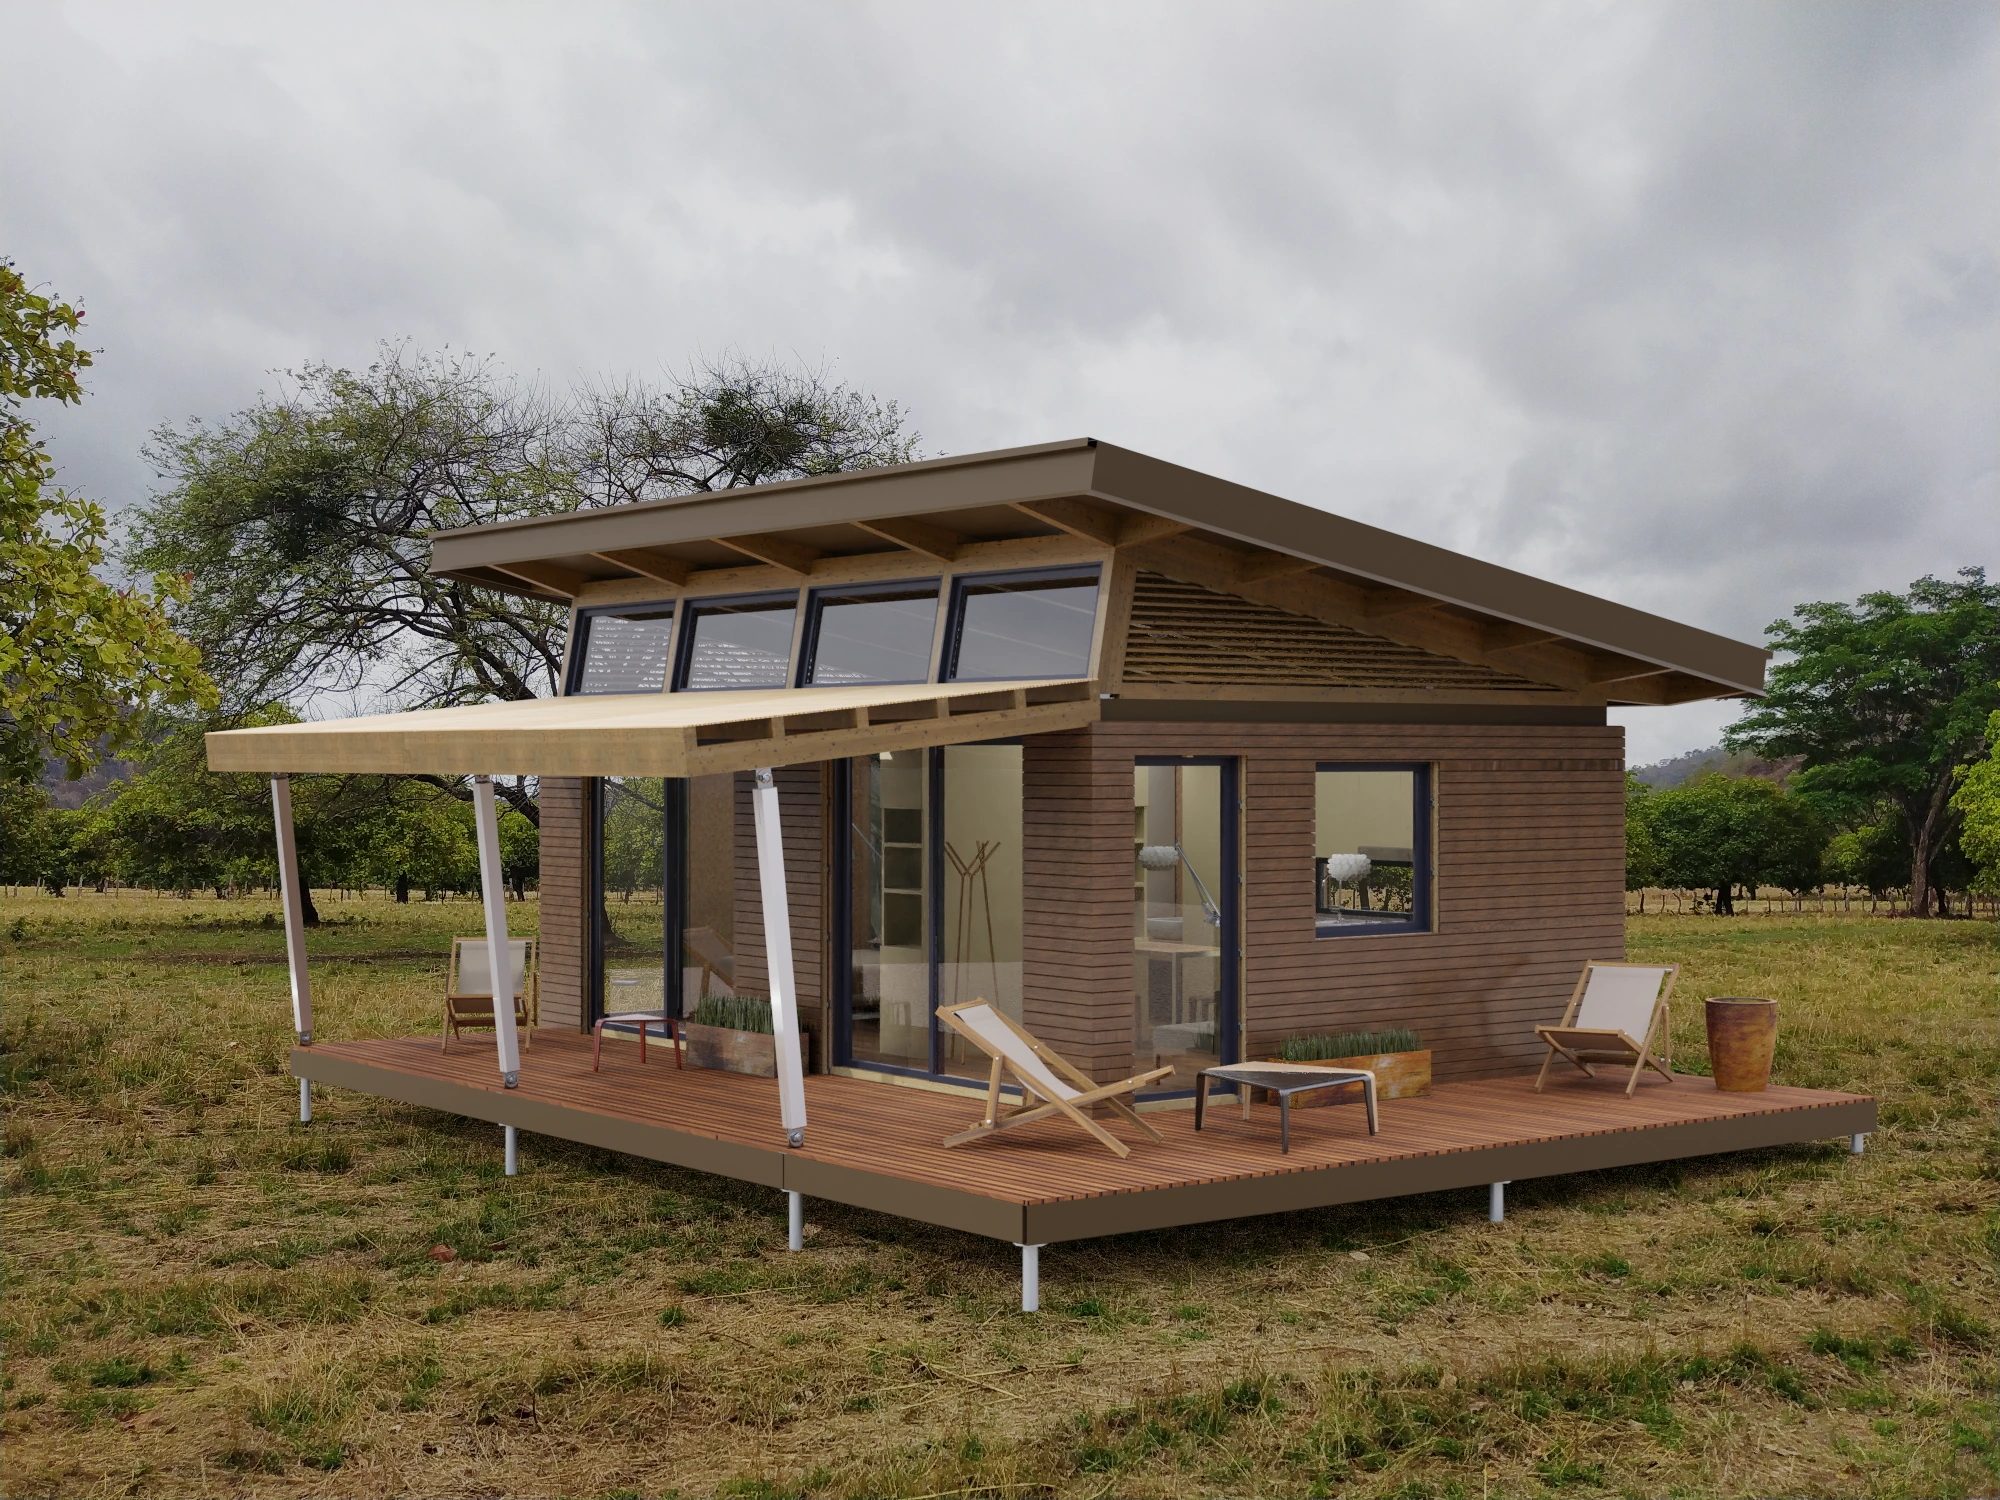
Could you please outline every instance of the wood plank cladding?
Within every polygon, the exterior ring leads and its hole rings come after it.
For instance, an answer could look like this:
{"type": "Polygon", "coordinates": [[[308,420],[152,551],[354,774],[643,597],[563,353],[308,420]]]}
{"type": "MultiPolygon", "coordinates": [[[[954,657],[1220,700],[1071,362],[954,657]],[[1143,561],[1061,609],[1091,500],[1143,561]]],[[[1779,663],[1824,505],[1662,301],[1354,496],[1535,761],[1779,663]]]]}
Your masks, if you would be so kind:
{"type": "Polygon", "coordinates": [[[1098,1082],[1129,1076],[1133,1061],[1132,818],[1132,768],[1080,731],[1023,740],[1023,1025],[1098,1082]]]}
{"type": "Polygon", "coordinates": [[[540,908],[541,1026],[580,1031],[586,1029],[588,842],[585,783],[581,778],[543,778],[539,784],[540,830],[540,908]]]}
{"type": "Polygon", "coordinates": [[[1135,687],[1151,684],[1369,688],[1385,689],[1440,688],[1546,693],[1546,684],[1488,666],[1475,664],[1148,571],[1138,572],[1122,659],[1122,683],[1135,687]]]}
{"type": "MultiPolygon", "coordinates": [[[[778,792],[799,1021],[814,1032],[814,1057],[822,1056],[826,1026],[825,947],[825,870],[824,780],[819,765],[780,767],[774,773],[778,792]]],[[[737,993],[769,995],[769,983],[752,798],[754,773],[740,772],[734,775],[734,921],[737,993]]]]}
{"type": "Polygon", "coordinates": [[[1440,1079],[1469,1079],[1521,1072],[1542,1056],[1530,1028],[1559,1014],[1586,959],[1624,956],[1622,730],[1600,726],[1415,725],[1114,722],[1027,741],[1028,1024],[1098,1077],[1131,1067],[1130,797],[1134,756],[1238,756],[1243,800],[1242,1018],[1247,1027],[1246,1057],[1269,1056],[1288,1034],[1407,1025],[1420,1030],[1440,1079]],[[1435,772],[1435,930],[1421,934],[1321,938],[1316,935],[1312,885],[1315,766],[1344,760],[1429,763],[1435,772]]]}

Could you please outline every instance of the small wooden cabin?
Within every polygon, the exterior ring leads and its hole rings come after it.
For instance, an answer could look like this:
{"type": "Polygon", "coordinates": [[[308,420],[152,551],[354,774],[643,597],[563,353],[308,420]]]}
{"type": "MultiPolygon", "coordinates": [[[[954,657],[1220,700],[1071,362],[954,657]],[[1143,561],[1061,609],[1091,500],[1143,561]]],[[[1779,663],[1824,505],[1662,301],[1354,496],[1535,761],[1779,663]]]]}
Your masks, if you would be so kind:
{"type": "MultiPolygon", "coordinates": [[[[690,1015],[702,998],[768,993],[749,768],[776,770],[798,1007],[813,1069],[934,1088],[984,1078],[933,1020],[937,1006],[983,994],[1096,1077],[1173,1064],[1159,1102],[1185,1096],[1199,1066],[1272,1055],[1287,1036],[1399,1027],[1419,1030],[1441,1081],[1519,1072],[1540,1060],[1530,1026],[1558,1017],[1584,960],[1623,953],[1623,738],[1606,709],[1758,693],[1766,651],[1090,439],[457,530],[434,538],[434,568],[444,576],[571,606],[564,695],[592,701],[534,731],[535,750],[451,767],[540,774],[542,1025],[583,1030],[602,1012],[657,1008],[690,1015]],[[618,717],[647,702],[676,706],[671,722],[618,717]]],[[[483,712],[503,745],[509,708],[483,712]]],[[[367,768],[446,769],[377,758],[367,768]]]]}

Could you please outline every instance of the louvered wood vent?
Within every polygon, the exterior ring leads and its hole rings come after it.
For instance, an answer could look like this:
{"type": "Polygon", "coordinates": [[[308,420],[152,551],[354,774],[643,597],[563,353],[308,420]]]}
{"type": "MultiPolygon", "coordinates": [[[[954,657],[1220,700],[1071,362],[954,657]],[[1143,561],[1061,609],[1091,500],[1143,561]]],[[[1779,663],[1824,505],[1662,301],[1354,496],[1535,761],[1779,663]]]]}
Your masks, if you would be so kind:
{"type": "Polygon", "coordinates": [[[1438,688],[1547,692],[1548,685],[1194,585],[1144,571],[1138,574],[1123,673],[1128,682],[1404,689],[1438,688]]]}

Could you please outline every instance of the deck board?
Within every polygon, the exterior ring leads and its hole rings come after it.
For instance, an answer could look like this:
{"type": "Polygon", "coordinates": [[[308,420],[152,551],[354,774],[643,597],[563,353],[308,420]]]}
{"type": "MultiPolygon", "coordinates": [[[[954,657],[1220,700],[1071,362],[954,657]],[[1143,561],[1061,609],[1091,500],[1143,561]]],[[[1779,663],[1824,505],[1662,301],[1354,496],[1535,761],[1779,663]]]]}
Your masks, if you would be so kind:
{"type": "Polygon", "coordinates": [[[1291,1154],[1280,1155],[1275,1107],[1254,1106],[1246,1123],[1233,1099],[1213,1100],[1201,1133],[1188,1110],[1150,1112],[1146,1118],[1166,1139],[1156,1146],[1119,1121],[1105,1123],[1133,1149],[1123,1160],[1058,1118],[946,1151],[939,1141],[979,1117],[980,1100],[837,1076],[807,1077],[808,1130],[801,1149],[785,1148],[775,1081],[674,1065],[671,1047],[654,1044],[643,1067],[634,1041],[606,1038],[602,1072],[591,1071],[589,1038],[542,1030],[524,1053],[518,1089],[502,1089],[490,1042],[456,1042],[442,1054],[435,1037],[323,1042],[292,1052],[298,1076],[920,1219],[1012,1239],[1061,1239],[1861,1133],[1875,1128],[1875,1101],[1860,1095],[1782,1087],[1751,1095],[1721,1094],[1706,1077],[1646,1078],[1631,1099],[1609,1078],[1556,1077],[1537,1095],[1531,1075],[1437,1085],[1426,1097],[1383,1101],[1380,1134],[1370,1138],[1359,1104],[1293,1111],[1291,1154]]]}

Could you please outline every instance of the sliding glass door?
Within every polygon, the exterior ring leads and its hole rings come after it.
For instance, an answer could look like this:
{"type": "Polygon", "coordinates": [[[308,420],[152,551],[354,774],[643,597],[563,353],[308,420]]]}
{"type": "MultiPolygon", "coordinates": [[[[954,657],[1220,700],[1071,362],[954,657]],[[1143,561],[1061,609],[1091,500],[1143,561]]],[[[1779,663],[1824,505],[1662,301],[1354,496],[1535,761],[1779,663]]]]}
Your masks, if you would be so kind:
{"type": "Polygon", "coordinates": [[[997,743],[884,753],[848,761],[836,778],[837,929],[844,951],[836,965],[841,1019],[836,1028],[836,1061],[930,1076],[983,1072],[983,1061],[961,1056],[962,1042],[935,1022],[936,1007],[984,997],[1017,1019],[1021,1013],[1021,748],[997,743]]]}

